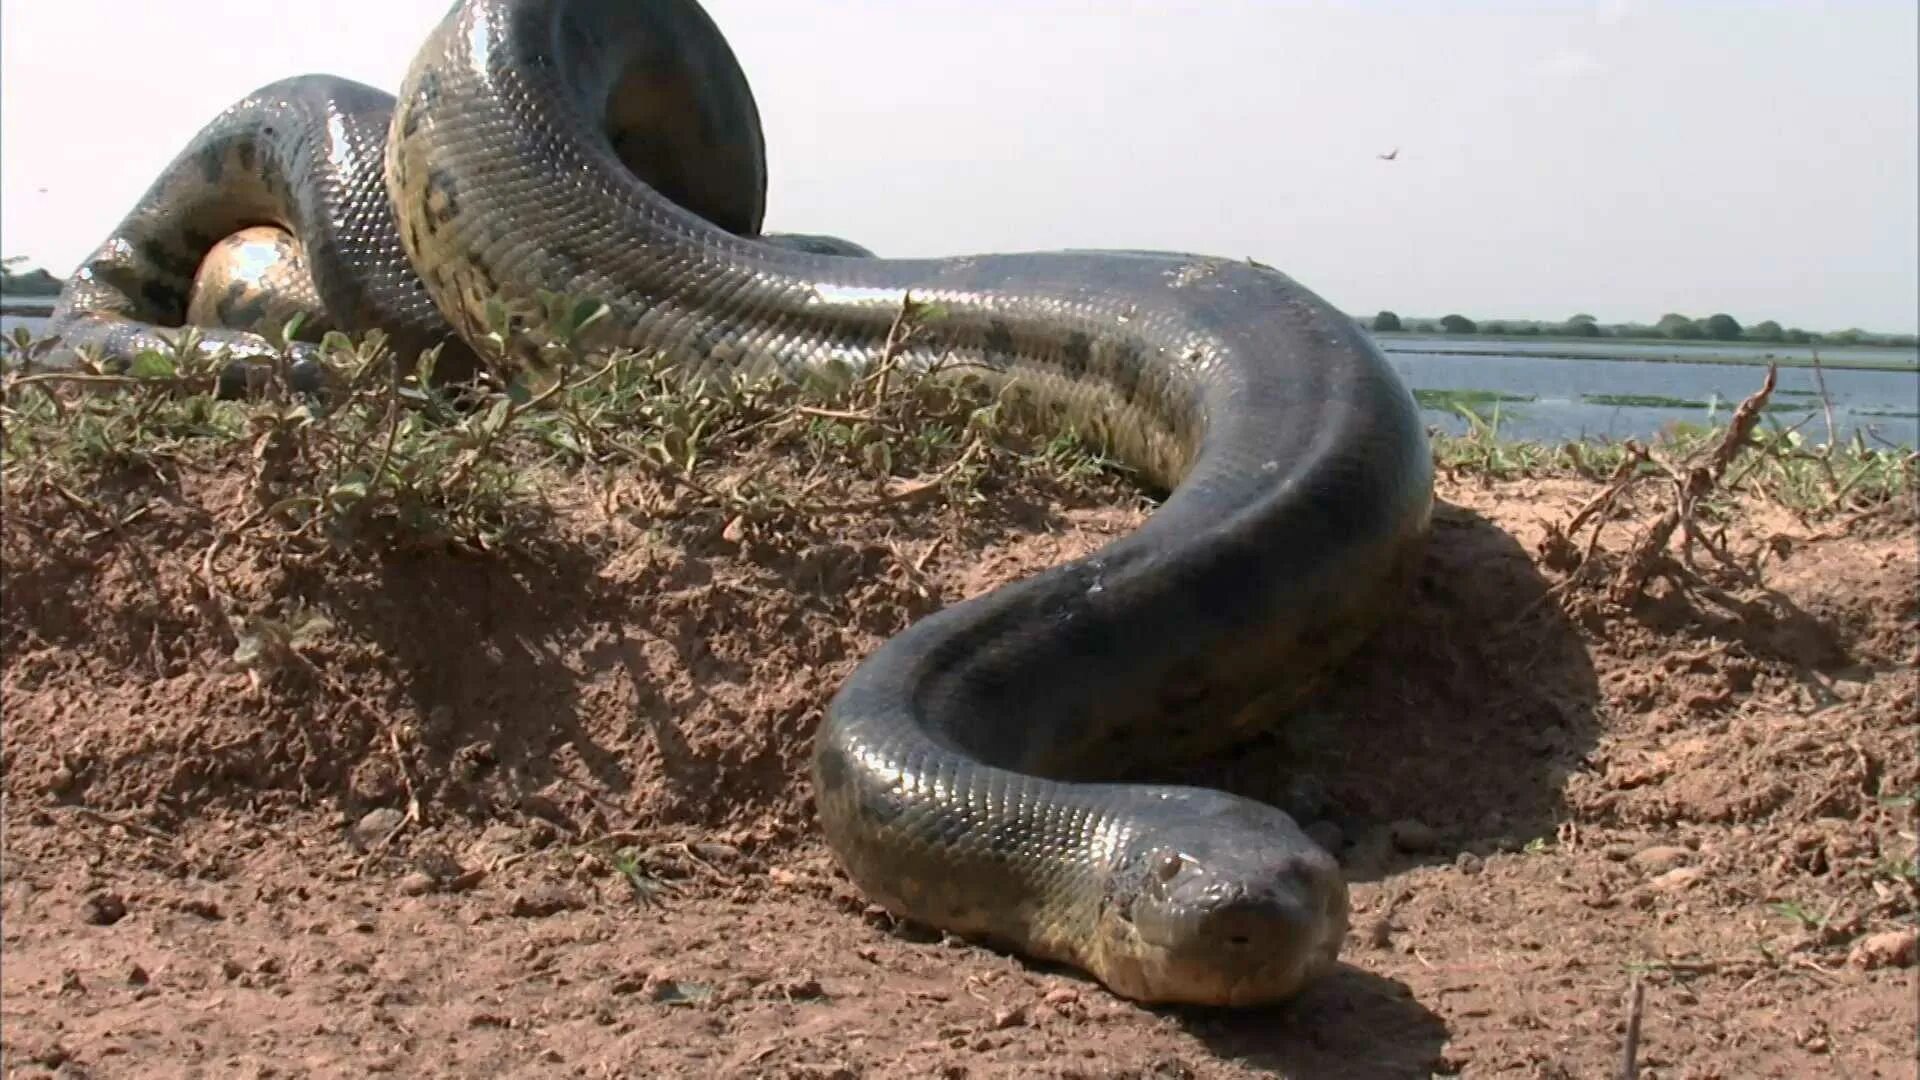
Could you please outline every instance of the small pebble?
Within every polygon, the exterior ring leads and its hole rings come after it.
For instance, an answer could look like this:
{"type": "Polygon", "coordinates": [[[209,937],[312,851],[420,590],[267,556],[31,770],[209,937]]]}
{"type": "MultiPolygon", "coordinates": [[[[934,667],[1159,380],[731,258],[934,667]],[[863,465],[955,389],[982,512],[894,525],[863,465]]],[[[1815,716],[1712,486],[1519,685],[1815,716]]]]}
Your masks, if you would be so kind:
{"type": "Polygon", "coordinates": [[[1662,875],[1691,861],[1694,855],[1692,851],[1684,847],[1669,845],[1658,845],[1643,849],[1628,858],[1628,863],[1643,872],[1652,875],[1662,875]]]}
{"type": "Polygon", "coordinates": [[[351,829],[350,838],[354,844],[363,849],[377,845],[393,833],[405,819],[405,815],[397,809],[383,807],[371,811],[364,815],[351,829]]]}
{"type": "Polygon", "coordinates": [[[515,895],[512,900],[510,911],[513,916],[527,918],[545,917],[584,907],[584,902],[575,894],[563,888],[545,885],[515,895]]]}
{"type": "Polygon", "coordinates": [[[111,893],[96,893],[87,897],[83,904],[82,919],[88,924],[102,926],[112,925],[126,916],[127,910],[125,903],[118,895],[111,893]]]}
{"type": "Polygon", "coordinates": [[[1027,1010],[1023,1005],[998,1009],[992,1014],[991,1029],[1000,1030],[1026,1025],[1027,1021],[1027,1010]]]}
{"type": "Polygon", "coordinates": [[[398,880],[397,887],[403,895],[412,896],[420,896],[434,891],[436,884],[435,878],[428,874],[420,871],[412,871],[398,880]]]}
{"type": "Polygon", "coordinates": [[[1661,891],[1679,891],[1693,886],[1706,876],[1706,871],[1698,867],[1677,867],[1647,881],[1648,887],[1661,891]]]}
{"type": "Polygon", "coordinates": [[[179,900],[173,905],[175,910],[211,921],[223,919],[223,914],[217,902],[208,898],[197,897],[179,900]]]}
{"type": "Polygon", "coordinates": [[[1908,928],[1879,932],[1860,939],[1849,952],[1849,959],[1853,964],[1870,970],[1879,967],[1912,967],[1920,955],[1920,928],[1908,928]]]}

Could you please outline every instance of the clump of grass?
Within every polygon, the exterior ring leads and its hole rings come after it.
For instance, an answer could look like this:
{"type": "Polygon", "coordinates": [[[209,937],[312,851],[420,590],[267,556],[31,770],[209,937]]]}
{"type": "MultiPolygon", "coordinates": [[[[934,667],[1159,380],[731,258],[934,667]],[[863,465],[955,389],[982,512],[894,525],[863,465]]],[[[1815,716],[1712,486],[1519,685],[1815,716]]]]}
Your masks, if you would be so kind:
{"type": "Polygon", "coordinates": [[[1413,393],[1419,404],[1424,408],[1447,411],[1468,410],[1499,403],[1522,403],[1536,400],[1534,395],[1515,394],[1485,389],[1415,389],[1413,393]]]}
{"type": "MultiPolygon", "coordinates": [[[[1085,484],[1116,466],[1074,432],[1052,433],[983,380],[964,371],[912,368],[900,361],[910,341],[945,312],[910,299],[902,306],[878,363],[863,372],[841,367],[797,378],[746,370],[688,378],[680,360],[626,349],[592,351],[584,345],[608,308],[592,299],[543,293],[532,304],[488,306],[489,342],[493,354],[515,358],[457,387],[433,379],[436,351],[401,364],[378,331],[356,340],[331,332],[317,346],[323,393],[297,393],[291,349],[263,369],[257,395],[221,401],[215,393],[227,356],[203,348],[190,328],[119,373],[85,356],[76,371],[37,371],[54,341],[33,341],[23,330],[8,344],[0,407],[6,421],[0,471],[15,492],[52,488],[79,499],[105,479],[129,471],[164,474],[185,461],[248,453],[250,506],[233,530],[295,553],[435,544],[482,551],[513,543],[538,526],[545,504],[537,478],[586,469],[638,468],[676,492],[669,514],[710,508],[747,521],[865,509],[892,501],[937,497],[967,502],[990,472],[1015,467],[1069,484],[1085,484]],[[784,444],[800,449],[804,480],[787,486],[760,474],[713,483],[716,460],[748,447],[784,444]],[[848,497],[846,477],[871,479],[881,490],[868,500],[848,497]]],[[[298,319],[277,340],[294,341],[298,319]]]]}
{"type": "MultiPolygon", "coordinates": [[[[1682,410],[1714,410],[1718,403],[1659,395],[1621,394],[1582,394],[1582,400],[1590,404],[1607,406],[1652,408],[1682,410]]],[[[1806,412],[1815,407],[1810,403],[1770,402],[1763,407],[1764,412],[1806,412]]]]}
{"type": "MultiPolygon", "coordinates": [[[[1813,444],[1796,427],[1784,427],[1771,419],[1751,424],[1739,439],[1739,454],[1706,498],[1707,506],[1726,507],[1738,496],[1754,496],[1808,518],[1872,510],[1903,499],[1912,500],[1920,486],[1920,457],[1910,447],[1872,446],[1859,431],[1839,443],[1813,444]]],[[[1462,435],[1431,431],[1436,464],[1448,473],[1506,479],[1528,476],[1573,475],[1604,480],[1626,467],[1628,476],[1647,478],[1664,475],[1660,461],[1678,462],[1700,458],[1725,442],[1734,424],[1670,423],[1648,444],[1633,440],[1593,442],[1569,441],[1556,444],[1510,440],[1500,434],[1498,412],[1486,417],[1463,409],[1470,429],[1462,435]]],[[[1761,415],[1772,411],[1764,401],[1749,411],[1761,415]]]]}
{"type": "Polygon", "coordinates": [[[1662,395],[1630,394],[1582,394],[1581,399],[1590,404],[1607,406],[1680,409],[1705,409],[1709,407],[1709,402],[1678,398],[1662,395]]]}

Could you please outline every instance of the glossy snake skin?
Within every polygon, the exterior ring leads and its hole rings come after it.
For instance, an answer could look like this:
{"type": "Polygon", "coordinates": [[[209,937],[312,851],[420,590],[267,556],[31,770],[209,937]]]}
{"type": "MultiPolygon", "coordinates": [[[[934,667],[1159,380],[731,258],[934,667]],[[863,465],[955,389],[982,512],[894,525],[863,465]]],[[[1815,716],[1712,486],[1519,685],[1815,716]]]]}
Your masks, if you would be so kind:
{"type": "Polygon", "coordinates": [[[904,297],[941,304],[949,313],[914,340],[912,362],[962,357],[1023,385],[1067,420],[1108,433],[1116,453],[1170,495],[1142,529],[1091,555],[945,609],[916,623],[864,660],[833,699],[818,733],[812,772],[820,827],[849,875],[872,898],[903,917],[1087,970],[1118,994],[1146,1001],[1249,1005],[1288,997],[1334,963],[1347,922],[1347,891],[1336,863],[1277,808],[1212,790],[1119,781],[1137,766],[1229,748],[1348,652],[1397,601],[1426,533],[1431,501],[1430,454],[1412,397],[1354,323],[1283,273],[1246,262],[1172,253],[1071,251],[896,261],[826,238],[760,236],[767,176],[757,107],[728,44],[693,0],[464,0],[429,34],[397,95],[314,75],[265,86],[208,124],[76,275],[55,314],[56,333],[122,358],[195,312],[236,355],[263,355],[270,346],[245,328],[292,305],[352,334],[379,326],[404,350],[446,341],[455,362],[483,348],[483,302],[545,289],[598,296],[613,307],[595,343],[659,349],[687,360],[690,374],[745,367],[795,372],[832,360],[873,361],[904,297]]]}

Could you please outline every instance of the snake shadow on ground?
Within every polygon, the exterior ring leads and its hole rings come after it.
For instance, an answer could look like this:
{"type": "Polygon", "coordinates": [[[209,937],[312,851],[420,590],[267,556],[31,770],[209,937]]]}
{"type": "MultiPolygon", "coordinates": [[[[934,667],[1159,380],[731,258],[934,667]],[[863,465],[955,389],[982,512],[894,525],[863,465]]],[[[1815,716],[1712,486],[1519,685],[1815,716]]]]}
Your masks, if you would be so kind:
{"type": "MultiPolygon", "coordinates": [[[[1218,761],[1184,770],[1181,778],[1220,786],[1283,806],[1304,821],[1338,829],[1338,853],[1351,883],[1379,882],[1419,865],[1453,862],[1462,854],[1517,849],[1534,837],[1551,836],[1564,815],[1562,784],[1597,741],[1598,681],[1581,633],[1546,594],[1549,586],[1522,545],[1494,522],[1460,506],[1440,503],[1421,572],[1407,603],[1311,696],[1260,740],[1218,761]],[[1426,827],[1421,850],[1403,851],[1392,840],[1393,824],[1412,821],[1426,827]]],[[[1283,1076],[1395,1078],[1431,1076],[1448,1035],[1444,1022],[1405,984],[1367,972],[1367,954],[1349,945],[1336,972],[1280,1008],[1231,1013],[1176,1010],[1173,1014],[1217,1055],[1283,1076]]]]}
{"type": "Polygon", "coordinates": [[[1266,734],[1228,755],[1186,768],[1179,778],[1220,787],[1272,803],[1339,836],[1336,850],[1351,882],[1372,882],[1418,865],[1454,861],[1461,853],[1513,849],[1553,832],[1564,816],[1562,785],[1596,743],[1599,686],[1581,633],[1547,595],[1550,585],[1518,542],[1497,524],[1474,512],[1442,501],[1412,594],[1362,646],[1295,709],[1265,726],[1266,734]],[[1394,844],[1391,839],[1396,823],[1417,823],[1418,842],[1394,844]]]}

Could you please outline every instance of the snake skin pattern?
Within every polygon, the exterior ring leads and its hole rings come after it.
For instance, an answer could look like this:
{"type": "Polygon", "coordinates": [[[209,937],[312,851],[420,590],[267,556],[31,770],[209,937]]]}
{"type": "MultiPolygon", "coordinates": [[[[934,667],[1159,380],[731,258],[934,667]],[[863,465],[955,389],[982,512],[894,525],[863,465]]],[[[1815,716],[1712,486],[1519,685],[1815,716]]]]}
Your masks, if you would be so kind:
{"type": "Polygon", "coordinates": [[[827,362],[872,363],[908,297],[947,309],[909,344],[909,363],[967,360],[1110,446],[1168,497],[1142,528],[1097,552],[949,607],[910,626],[861,663],[831,701],[816,739],[812,778],[820,827],[854,883],[901,917],[1088,971],[1118,994],[1145,1001],[1243,1005],[1288,998],[1335,963],[1349,915],[1339,866],[1278,808],[1214,790],[1130,780],[1167,759],[1220,754],[1280,714],[1398,604],[1428,529],[1432,489],[1430,453],[1413,398],[1355,323],[1283,273],[1256,264],[1180,253],[1067,251],[890,260],[831,237],[761,235],[766,175],[758,110],[729,45],[694,0],[462,0],[428,35],[395,98],[347,81],[311,75],[267,86],[221,114],[194,139],[75,276],[55,316],[57,334],[123,358],[193,315],[238,356],[264,355],[272,345],[245,327],[272,313],[258,266],[278,244],[294,287],[277,292],[349,334],[382,328],[403,352],[443,343],[456,357],[485,358],[485,302],[548,290],[595,296],[611,306],[589,344],[667,352],[692,376],[740,370],[798,373],[827,362]]]}

